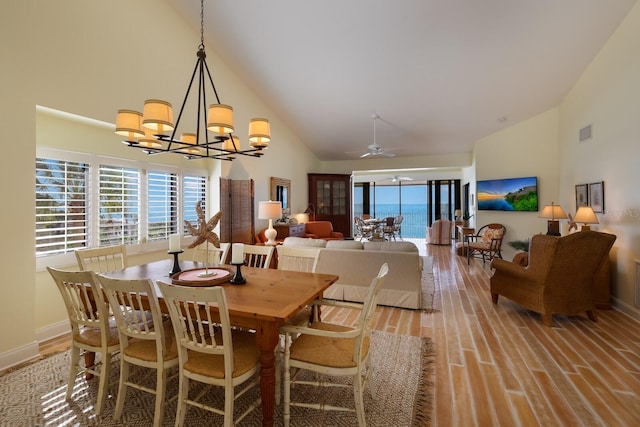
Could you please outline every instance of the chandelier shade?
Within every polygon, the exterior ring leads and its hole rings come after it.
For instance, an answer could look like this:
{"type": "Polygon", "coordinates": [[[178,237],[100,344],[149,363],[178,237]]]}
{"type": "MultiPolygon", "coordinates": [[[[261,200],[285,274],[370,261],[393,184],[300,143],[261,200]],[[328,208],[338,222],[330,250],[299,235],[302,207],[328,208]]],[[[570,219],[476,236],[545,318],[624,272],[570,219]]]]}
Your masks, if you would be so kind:
{"type": "Polygon", "coordinates": [[[251,147],[257,147],[264,148],[268,147],[268,143],[270,142],[270,124],[268,120],[263,118],[255,118],[250,121],[249,128],[249,139],[251,147]]]}
{"type": "Polygon", "coordinates": [[[263,118],[251,119],[249,126],[249,148],[240,150],[240,139],[231,134],[235,131],[232,106],[221,103],[207,63],[204,45],[204,1],[201,0],[201,38],[197,53],[197,61],[176,121],[174,124],[172,103],[158,99],[149,99],[145,101],[142,113],[134,110],[118,110],[116,120],[116,133],[127,138],[122,142],[129,146],[141,149],[147,154],[174,153],[184,155],[187,159],[208,158],[232,161],[238,155],[261,157],[271,138],[269,121],[263,118]],[[192,89],[197,90],[196,119],[196,131],[178,131],[185,107],[191,94],[192,89]],[[216,101],[207,103],[207,96],[216,101]]]}
{"type": "Polygon", "coordinates": [[[119,135],[124,136],[130,139],[144,137],[145,135],[142,129],[142,113],[131,110],[119,110],[117,113],[115,133],[119,135]]]}
{"type": "Polygon", "coordinates": [[[168,102],[161,100],[153,99],[145,100],[143,112],[143,119],[142,123],[143,127],[153,130],[160,134],[166,131],[171,131],[174,129],[173,122],[173,112],[172,105],[168,102]]]}
{"type": "Polygon", "coordinates": [[[231,106],[222,104],[214,104],[209,107],[207,129],[213,132],[221,135],[234,132],[233,119],[233,109],[231,106]]]}

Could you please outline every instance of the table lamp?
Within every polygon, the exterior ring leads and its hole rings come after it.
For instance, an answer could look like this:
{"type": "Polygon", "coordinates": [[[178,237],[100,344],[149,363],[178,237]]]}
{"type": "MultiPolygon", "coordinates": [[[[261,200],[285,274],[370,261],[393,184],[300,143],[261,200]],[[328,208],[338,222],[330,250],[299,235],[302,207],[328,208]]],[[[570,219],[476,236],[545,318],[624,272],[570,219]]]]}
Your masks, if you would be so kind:
{"type": "Polygon", "coordinates": [[[259,209],[258,213],[259,219],[269,219],[269,227],[265,232],[265,236],[268,240],[264,243],[267,245],[275,245],[276,243],[275,239],[277,235],[277,231],[273,227],[272,219],[276,219],[282,217],[282,207],[281,202],[277,201],[264,201],[259,203],[259,209]]]}
{"type": "Polygon", "coordinates": [[[455,220],[457,220],[461,217],[462,213],[463,212],[459,209],[456,209],[454,213],[455,220]]]}
{"type": "Polygon", "coordinates": [[[549,205],[545,206],[539,216],[539,217],[544,218],[550,218],[548,221],[548,228],[547,235],[560,236],[559,225],[558,219],[566,219],[567,216],[563,209],[558,205],[555,205],[553,202],[549,205]]]}
{"type": "Polygon", "coordinates": [[[590,230],[590,224],[598,224],[599,222],[593,210],[589,205],[584,207],[580,207],[577,211],[574,217],[574,222],[579,223],[583,223],[581,230],[583,231],[590,230]]]}

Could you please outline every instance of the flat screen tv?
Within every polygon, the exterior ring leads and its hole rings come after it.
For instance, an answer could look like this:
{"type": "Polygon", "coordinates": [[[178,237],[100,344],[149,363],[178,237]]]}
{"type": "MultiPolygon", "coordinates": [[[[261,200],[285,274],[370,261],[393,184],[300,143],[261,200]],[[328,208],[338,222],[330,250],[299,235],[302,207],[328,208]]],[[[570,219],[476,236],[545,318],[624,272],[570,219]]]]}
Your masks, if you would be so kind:
{"type": "Polygon", "coordinates": [[[525,177],[518,178],[487,180],[477,181],[477,204],[479,210],[518,211],[538,211],[537,177],[525,177]]]}

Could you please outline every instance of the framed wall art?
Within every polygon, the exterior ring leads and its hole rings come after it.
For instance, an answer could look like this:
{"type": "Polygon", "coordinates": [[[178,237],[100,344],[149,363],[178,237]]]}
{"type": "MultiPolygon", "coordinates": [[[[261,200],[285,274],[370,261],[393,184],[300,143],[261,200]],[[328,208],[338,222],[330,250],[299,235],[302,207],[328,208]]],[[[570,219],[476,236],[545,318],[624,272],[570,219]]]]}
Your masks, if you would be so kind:
{"type": "Polygon", "coordinates": [[[589,203],[595,213],[604,213],[605,209],[604,198],[604,182],[599,182],[595,183],[589,184],[589,203]]]}
{"type": "Polygon", "coordinates": [[[588,194],[588,184],[580,184],[575,186],[576,208],[576,210],[581,207],[585,207],[589,205],[588,194]]]}

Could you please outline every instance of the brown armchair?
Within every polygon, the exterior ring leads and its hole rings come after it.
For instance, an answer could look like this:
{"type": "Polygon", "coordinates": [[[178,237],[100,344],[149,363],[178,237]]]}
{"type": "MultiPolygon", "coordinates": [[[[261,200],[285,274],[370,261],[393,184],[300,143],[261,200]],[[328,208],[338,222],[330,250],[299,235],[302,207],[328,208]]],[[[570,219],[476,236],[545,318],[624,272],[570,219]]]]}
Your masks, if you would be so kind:
{"type": "Polygon", "coordinates": [[[490,280],[490,290],[493,302],[497,304],[500,295],[510,299],[528,309],[541,314],[543,322],[546,326],[552,326],[552,314],[573,315],[585,311],[591,320],[596,321],[597,317],[592,296],[592,289],[596,272],[608,259],[609,252],[616,238],[616,235],[591,231],[582,231],[562,237],[557,237],[546,235],[536,235],[532,237],[529,250],[529,262],[527,267],[499,259],[494,259],[491,264],[495,271],[490,280]]]}
{"type": "Polygon", "coordinates": [[[341,240],[344,238],[343,233],[339,232],[333,231],[333,227],[331,221],[310,221],[305,224],[305,237],[310,238],[322,239],[327,240],[341,240]]]}
{"type": "Polygon", "coordinates": [[[501,246],[506,230],[504,225],[496,223],[492,223],[484,226],[479,229],[477,235],[465,235],[465,245],[468,265],[472,256],[481,256],[484,264],[485,260],[491,261],[495,258],[502,258],[501,251],[501,246]]]}

